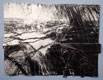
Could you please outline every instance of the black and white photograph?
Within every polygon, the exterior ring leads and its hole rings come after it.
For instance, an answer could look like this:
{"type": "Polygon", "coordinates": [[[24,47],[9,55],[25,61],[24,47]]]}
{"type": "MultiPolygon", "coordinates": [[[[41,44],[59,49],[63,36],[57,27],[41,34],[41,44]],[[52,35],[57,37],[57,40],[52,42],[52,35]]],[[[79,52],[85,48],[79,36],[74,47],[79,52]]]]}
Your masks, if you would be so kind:
{"type": "Polygon", "coordinates": [[[84,76],[91,77],[98,77],[98,54],[100,53],[99,34],[99,21],[100,9],[99,5],[88,5],[64,4],[39,4],[19,3],[10,3],[10,2],[4,4],[4,38],[3,42],[4,54],[4,65],[5,73],[10,76],[24,75],[29,76],[38,76],[59,75],[63,75],[63,77],[71,76],[75,76],[86,77],[84,76]]]}

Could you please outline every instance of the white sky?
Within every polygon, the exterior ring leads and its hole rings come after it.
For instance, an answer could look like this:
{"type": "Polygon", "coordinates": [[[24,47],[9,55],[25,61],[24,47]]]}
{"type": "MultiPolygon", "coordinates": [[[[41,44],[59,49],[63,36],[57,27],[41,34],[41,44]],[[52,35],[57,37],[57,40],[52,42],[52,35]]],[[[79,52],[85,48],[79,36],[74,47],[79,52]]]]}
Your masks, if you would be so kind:
{"type": "Polygon", "coordinates": [[[4,18],[19,18],[26,19],[26,22],[32,22],[32,20],[47,21],[54,20],[67,21],[66,16],[66,15],[63,11],[62,15],[63,14],[62,16],[60,12],[58,12],[58,11],[53,4],[52,6],[50,5],[44,5],[42,6],[37,4],[33,5],[34,4],[30,5],[21,3],[8,3],[10,4],[6,3],[5,2],[4,9],[4,18]]]}

